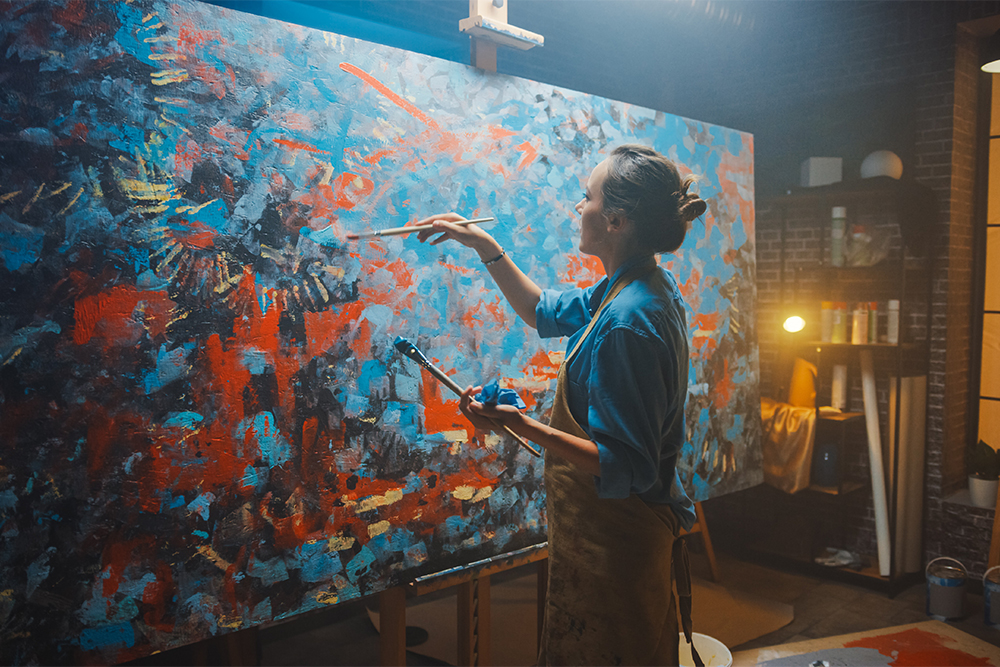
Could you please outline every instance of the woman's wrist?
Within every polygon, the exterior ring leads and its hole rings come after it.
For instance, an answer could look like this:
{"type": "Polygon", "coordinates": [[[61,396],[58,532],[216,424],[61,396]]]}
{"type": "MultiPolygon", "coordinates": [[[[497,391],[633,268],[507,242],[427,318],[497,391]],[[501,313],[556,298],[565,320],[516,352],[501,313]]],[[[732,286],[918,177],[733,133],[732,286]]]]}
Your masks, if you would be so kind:
{"type": "Polygon", "coordinates": [[[491,238],[487,242],[477,246],[475,249],[481,261],[485,263],[491,260],[495,260],[504,252],[503,249],[495,239],[491,238]]]}

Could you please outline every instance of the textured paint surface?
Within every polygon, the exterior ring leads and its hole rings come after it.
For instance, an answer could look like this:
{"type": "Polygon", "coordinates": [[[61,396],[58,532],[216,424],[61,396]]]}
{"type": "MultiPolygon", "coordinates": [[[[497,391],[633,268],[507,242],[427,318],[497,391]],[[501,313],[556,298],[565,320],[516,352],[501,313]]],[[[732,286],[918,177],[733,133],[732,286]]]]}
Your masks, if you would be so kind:
{"type": "Polygon", "coordinates": [[[116,662],[376,592],[401,581],[545,541],[542,465],[508,440],[494,438],[490,449],[468,445],[471,429],[447,391],[392,347],[395,336],[407,337],[462,386],[496,378],[521,392],[534,416],[547,417],[564,340],[540,341],[508,308],[471,251],[454,245],[427,247],[405,237],[347,242],[346,234],[394,226],[445,210],[498,219],[490,231],[540,285],[593,284],[601,275],[596,260],[576,253],[579,225],[573,209],[591,169],[612,146],[631,140],[653,145],[704,177],[700,191],[711,207],[677,255],[663,258],[684,287],[692,339],[688,443],[679,466],[690,493],[699,500],[761,482],[754,275],[753,145],[750,135],[592,96],[195,3],[72,1],[0,4],[0,296],[0,438],[0,659],[5,663],[116,662]]]}
{"type": "MultiPolygon", "coordinates": [[[[987,666],[991,664],[990,658],[970,654],[951,637],[916,628],[912,628],[904,631],[871,636],[844,643],[843,647],[826,649],[795,655],[758,661],[759,667],[795,667],[818,664],[834,667],[963,667],[987,666]]],[[[761,649],[761,657],[765,655],[769,650],[761,649]]]]}

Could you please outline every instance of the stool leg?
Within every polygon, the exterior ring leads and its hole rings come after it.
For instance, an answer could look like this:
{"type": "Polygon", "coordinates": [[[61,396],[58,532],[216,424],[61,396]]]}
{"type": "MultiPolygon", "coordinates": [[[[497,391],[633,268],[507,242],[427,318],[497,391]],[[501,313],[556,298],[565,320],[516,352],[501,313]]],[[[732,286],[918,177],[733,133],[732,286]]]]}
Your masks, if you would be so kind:
{"type": "Polygon", "coordinates": [[[696,515],[706,552],[709,562],[712,580],[714,583],[720,580],[717,563],[705,516],[700,502],[696,502],[695,507],[696,515]]]}

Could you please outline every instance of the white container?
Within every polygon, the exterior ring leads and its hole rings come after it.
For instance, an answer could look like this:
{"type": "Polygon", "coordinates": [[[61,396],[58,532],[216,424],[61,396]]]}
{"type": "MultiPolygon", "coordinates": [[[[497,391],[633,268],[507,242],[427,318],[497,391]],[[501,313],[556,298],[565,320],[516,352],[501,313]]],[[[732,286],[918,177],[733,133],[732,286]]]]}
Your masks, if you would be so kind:
{"type": "Polygon", "coordinates": [[[971,503],[977,507],[989,509],[995,508],[997,503],[998,487],[1000,487],[1000,480],[994,479],[984,479],[969,475],[968,482],[971,503]]]}
{"type": "Polygon", "coordinates": [[[852,344],[866,344],[868,341],[868,313],[867,304],[860,303],[855,306],[852,319],[852,335],[851,340],[852,344]]]}
{"type": "Polygon", "coordinates": [[[831,407],[841,410],[846,410],[847,390],[847,365],[834,365],[833,368],[831,386],[831,407]]]}
{"type": "Polygon", "coordinates": [[[926,606],[927,615],[937,620],[947,620],[965,617],[965,599],[967,571],[964,565],[955,559],[947,557],[940,557],[932,560],[926,565],[925,572],[927,581],[926,606]]]}
{"type": "Polygon", "coordinates": [[[846,224],[846,207],[837,206],[832,208],[831,233],[831,265],[835,267],[840,267],[844,265],[844,247],[846,224]]]}
{"type": "MultiPolygon", "coordinates": [[[[692,632],[692,640],[703,662],[706,667],[731,667],[733,663],[733,657],[731,651],[720,641],[710,636],[700,633],[692,632]]],[[[691,655],[690,648],[682,631],[680,637],[679,662],[681,667],[694,667],[694,661],[691,655]]]]}
{"type": "Polygon", "coordinates": [[[898,344],[899,340],[900,308],[900,304],[899,300],[888,300],[887,323],[887,342],[890,344],[898,344]]]}

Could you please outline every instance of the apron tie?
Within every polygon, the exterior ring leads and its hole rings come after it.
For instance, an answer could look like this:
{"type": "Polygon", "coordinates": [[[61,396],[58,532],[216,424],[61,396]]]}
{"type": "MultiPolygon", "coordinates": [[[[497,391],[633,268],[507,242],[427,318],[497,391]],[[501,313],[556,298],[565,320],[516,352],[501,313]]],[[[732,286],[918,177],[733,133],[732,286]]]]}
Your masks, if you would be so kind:
{"type": "Polygon", "coordinates": [[[678,537],[673,544],[672,563],[676,582],[681,624],[686,640],[689,644],[695,667],[704,667],[704,663],[695,647],[693,640],[691,612],[692,612],[692,591],[689,556],[685,539],[678,537]]]}

